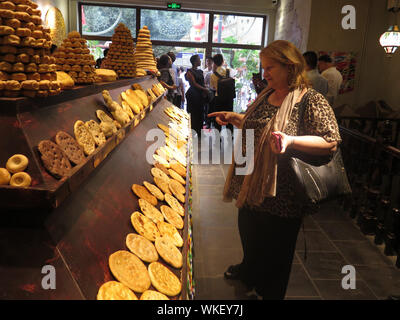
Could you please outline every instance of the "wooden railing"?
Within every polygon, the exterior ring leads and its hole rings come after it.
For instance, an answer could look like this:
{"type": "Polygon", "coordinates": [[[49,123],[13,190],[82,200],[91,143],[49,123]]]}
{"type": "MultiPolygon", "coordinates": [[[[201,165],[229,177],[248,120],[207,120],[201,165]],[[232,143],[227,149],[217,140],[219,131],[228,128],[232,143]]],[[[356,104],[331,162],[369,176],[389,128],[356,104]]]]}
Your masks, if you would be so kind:
{"type": "Polygon", "coordinates": [[[349,180],[353,191],[352,197],[346,200],[343,200],[341,204],[350,217],[354,219],[364,234],[374,236],[375,244],[379,245],[383,244],[385,248],[384,253],[388,256],[397,256],[396,265],[400,269],[400,150],[393,147],[385,145],[382,139],[378,139],[340,126],[341,137],[343,141],[341,145],[342,153],[349,180]]]}

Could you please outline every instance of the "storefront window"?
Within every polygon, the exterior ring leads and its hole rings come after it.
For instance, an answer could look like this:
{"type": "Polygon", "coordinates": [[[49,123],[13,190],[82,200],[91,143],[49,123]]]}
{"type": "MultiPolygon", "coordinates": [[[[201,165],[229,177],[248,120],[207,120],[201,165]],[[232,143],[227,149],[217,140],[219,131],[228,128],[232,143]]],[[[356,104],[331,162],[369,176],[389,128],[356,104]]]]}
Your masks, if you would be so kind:
{"type": "Polygon", "coordinates": [[[91,53],[94,57],[96,61],[99,58],[103,58],[104,56],[104,50],[108,48],[111,43],[111,41],[107,41],[91,40],[87,40],[87,45],[91,53]]]}
{"type": "Polygon", "coordinates": [[[256,95],[253,87],[252,80],[253,73],[259,73],[259,63],[260,65],[259,54],[260,50],[240,49],[229,49],[213,48],[213,55],[219,53],[223,55],[224,59],[224,67],[229,68],[231,76],[235,78],[236,82],[236,98],[234,104],[234,111],[241,112],[246,110],[248,104],[254,101],[256,95]]]}
{"type": "Polygon", "coordinates": [[[82,17],[81,23],[82,27],[82,33],[84,36],[88,36],[111,37],[114,33],[115,27],[120,23],[124,23],[131,31],[132,37],[136,37],[136,9],[132,8],[114,7],[87,5],[81,5],[82,17]]]}
{"type": "Polygon", "coordinates": [[[151,40],[176,41],[205,42],[208,36],[208,28],[209,14],[201,13],[194,13],[171,11],[141,9],[141,27],[146,26],[148,27],[151,33],[151,40]]]}
{"type": "Polygon", "coordinates": [[[241,16],[230,15],[226,15],[214,14],[213,41],[215,43],[227,43],[238,44],[261,45],[261,39],[263,23],[263,18],[259,17],[241,16]]]}
{"type": "Polygon", "coordinates": [[[191,68],[190,57],[195,54],[199,55],[202,62],[202,66],[205,56],[205,49],[203,48],[180,47],[169,46],[153,46],[153,50],[156,57],[158,58],[162,55],[167,53],[171,51],[175,53],[176,57],[175,65],[178,67],[182,67],[186,70],[187,68],[191,68]]]}

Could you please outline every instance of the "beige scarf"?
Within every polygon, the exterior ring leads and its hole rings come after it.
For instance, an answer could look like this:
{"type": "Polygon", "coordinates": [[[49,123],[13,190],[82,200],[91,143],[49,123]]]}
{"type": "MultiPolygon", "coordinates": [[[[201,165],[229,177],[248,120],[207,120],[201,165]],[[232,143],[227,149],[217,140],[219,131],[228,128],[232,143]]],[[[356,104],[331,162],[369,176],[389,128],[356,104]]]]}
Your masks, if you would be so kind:
{"type": "MultiPolygon", "coordinates": [[[[277,131],[284,132],[291,115],[294,105],[300,100],[307,90],[296,89],[289,92],[276,114],[266,125],[263,131],[258,145],[254,147],[255,154],[251,160],[254,164],[253,172],[247,172],[242,185],[235,205],[240,208],[245,204],[251,207],[260,206],[266,197],[276,197],[277,169],[277,164],[278,156],[272,152],[270,145],[271,137],[271,133],[277,131]]],[[[263,90],[253,104],[249,108],[242,122],[242,127],[247,118],[255,111],[257,107],[264,103],[265,96],[271,91],[268,88],[263,90]]],[[[230,187],[235,168],[235,164],[233,160],[228,173],[224,188],[224,201],[232,201],[229,192],[230,187]]]]}

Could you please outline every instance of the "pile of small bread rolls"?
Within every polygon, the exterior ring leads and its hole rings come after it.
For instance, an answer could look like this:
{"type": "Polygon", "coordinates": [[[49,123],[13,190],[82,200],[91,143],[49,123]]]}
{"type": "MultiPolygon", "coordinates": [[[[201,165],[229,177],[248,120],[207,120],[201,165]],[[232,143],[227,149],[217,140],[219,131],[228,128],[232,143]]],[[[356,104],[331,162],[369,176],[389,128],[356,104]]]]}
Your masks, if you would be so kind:
{"type": "Polygon", "coordinates": [[[9,185],[17,187],[29,187],[31,184],[31,178],[29,174],[23,171],[28,167],[29,161],[27,157],[21,154],[16,154],[10,157],[6,163],[6,168],[0,168],[0,185],[9,185]]]}

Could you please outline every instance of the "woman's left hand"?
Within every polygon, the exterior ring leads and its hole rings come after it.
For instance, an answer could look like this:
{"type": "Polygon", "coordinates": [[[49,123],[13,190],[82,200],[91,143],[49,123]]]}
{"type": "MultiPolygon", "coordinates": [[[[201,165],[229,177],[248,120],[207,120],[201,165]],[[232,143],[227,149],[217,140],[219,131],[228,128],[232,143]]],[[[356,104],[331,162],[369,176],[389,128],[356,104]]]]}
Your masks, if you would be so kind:
{"type": "Polygon", "coordinates": [[[271,135],[271,147],[272,151],[276,154],[281,154],[285,153],[289,145],[290,146],[293,142],[293,137],[285,134],[279,131],[274,131],[276,132],[272,132],[277,136],[271,135]],[[280,144],[281,148],[280,150],[277,141],[278,143],[278,137],[280,137],[280,144]]]}

